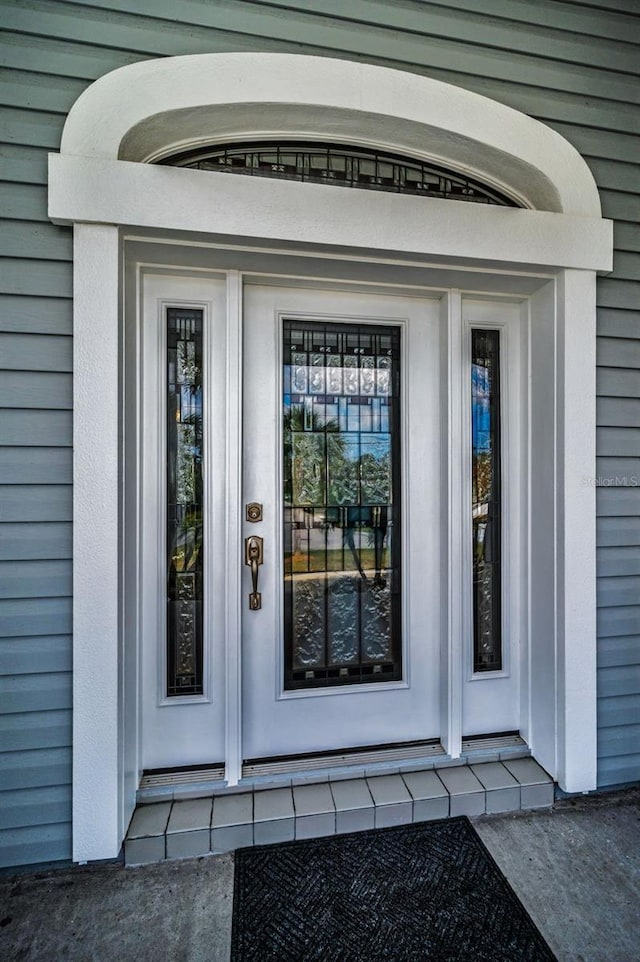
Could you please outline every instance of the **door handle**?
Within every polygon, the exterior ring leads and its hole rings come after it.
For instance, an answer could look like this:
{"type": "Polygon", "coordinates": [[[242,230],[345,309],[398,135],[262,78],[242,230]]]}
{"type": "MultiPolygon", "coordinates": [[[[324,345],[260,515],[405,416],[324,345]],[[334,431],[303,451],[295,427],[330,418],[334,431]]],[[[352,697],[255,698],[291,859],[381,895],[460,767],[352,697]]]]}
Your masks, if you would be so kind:
{"type": "Polygon", "coordinates": [[[258,536],[253,535],[245,539],[245,564],[250,567],[251,571],[252,585],[252,591],[249,596],[249,608],[254,611],[261,609],[261,594],[258,590],[258,581],[259,567],[263,562],[263,538],[258,536]]]}

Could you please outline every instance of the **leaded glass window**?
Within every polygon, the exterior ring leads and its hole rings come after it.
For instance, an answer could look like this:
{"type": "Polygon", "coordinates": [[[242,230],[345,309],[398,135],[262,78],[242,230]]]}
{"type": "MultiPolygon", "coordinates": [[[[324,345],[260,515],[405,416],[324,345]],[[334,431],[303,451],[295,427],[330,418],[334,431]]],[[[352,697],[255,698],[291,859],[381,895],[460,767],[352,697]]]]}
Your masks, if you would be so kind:
{"type": "Polygon", "coordinates": [[[472,405],[472,492],[474,671],[478,673],[502,669],[501,605],[501,456],[499,331],[495,330],[472,330],[472,366],[471,383],[472,405]]]}
{"type": "Polygon", "coordinates": [[[167,500],[167,675],[166,690],[168,696],[203,694],[203,378],[202,361],[203,311],[198,309],[168,308],[166,312],[167,347],[167,424],[166,460],[167,500]]]}
{"type": "Polygon", "coordinates": [[[285,687],[289,689],[395,680],[401,677],[400,528],[400,336],[399,328],[287,320],[284,324],[284,376],[283,417],[284,505],[285,687]]]}
{"type": "Polygon", "coordinates": [[[258,143],[219,145],[183,153],[161,160],[161,164],[203,170],[281,179],[433,197],[484,204],[518,206],[510,197],[461,173],[416,159],[367,148],[335,144],[316,144],[305,142],[258,143]]]}

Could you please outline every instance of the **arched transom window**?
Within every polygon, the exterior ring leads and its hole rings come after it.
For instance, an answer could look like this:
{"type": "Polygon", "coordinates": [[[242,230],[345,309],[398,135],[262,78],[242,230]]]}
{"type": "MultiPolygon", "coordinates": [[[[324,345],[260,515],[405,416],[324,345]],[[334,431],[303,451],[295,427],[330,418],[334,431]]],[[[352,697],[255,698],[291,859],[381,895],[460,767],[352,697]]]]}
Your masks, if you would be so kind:
{"type": "Polygon", "coordinates": [[[251,176],[273,178],[433,197],[504,206],[520,206],[504,194],[461,173],[413,158],[368,148],[345,145],[287,141],[219,145],[181,153],[161,160],[161,164],[202,170],[226,172],[251,176]]]}

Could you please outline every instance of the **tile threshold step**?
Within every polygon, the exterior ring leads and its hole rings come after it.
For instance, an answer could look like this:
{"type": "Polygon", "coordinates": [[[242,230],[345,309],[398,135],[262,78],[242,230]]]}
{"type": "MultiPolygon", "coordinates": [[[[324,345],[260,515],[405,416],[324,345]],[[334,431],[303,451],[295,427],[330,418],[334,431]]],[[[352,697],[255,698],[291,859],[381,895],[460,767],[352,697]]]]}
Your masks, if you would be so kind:
{"type": "Polygon", "coordinates": [[[496,760],[469,761],[461,764],[391,771],[361,771],[356,774],[331,772],[324,780],[267,787],[239,788],[237,792],[215,793],[210,790],[199,797],[179,800],[168,799],[136,807],[124,844],[125,864],[131,866],[173,859],[221,853],[248,846],[324,836],[462,815],[475,816],[552,806],[554,799],[554,781],[530,755],[496,760]]]}

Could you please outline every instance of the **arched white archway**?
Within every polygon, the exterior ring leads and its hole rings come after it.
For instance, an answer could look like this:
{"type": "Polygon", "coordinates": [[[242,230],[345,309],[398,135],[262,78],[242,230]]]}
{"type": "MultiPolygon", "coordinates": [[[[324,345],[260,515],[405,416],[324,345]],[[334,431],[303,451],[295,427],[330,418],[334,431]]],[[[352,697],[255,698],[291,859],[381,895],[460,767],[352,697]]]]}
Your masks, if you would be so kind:
{"type": "Polygon", "coordinates": [[[61,154],[147,162],[181,149],[228,140],[275,138],[303,132],[306,136],[383,147],[391,144],[396,151],[447,163],[487,182],[503,185],[532,208],[589,217],[600,217],[600,203],[593,177],[577,151],[560,135],[526,115],[467,90],[414,74],[365,64],[301,55],[235,53],[178,57],[129,65],[99,79],[78,99],[67,119],[61,145],[61,154]]]}
{"type": "MultiPolygon", "coordinates": [[[[50,156],[49,210],[53,221],[74,225],[74,858],[82,861],[117,855],[133,801],[130,786],[135,783],[135,732],[123,694],[123,677],[136,666],[124,648],[120,590],[122,575],[122,371],[122,247],[127,238],[140,237],[198,247],[245,249],[323,257],[326,261],[418,265],[433,286],[530,291],[530,315],[548,340],[555,422],[537,426],[553,439],[553,462],[544,478],[552,533],[539,552],[532,538],[531,564],[534,569],[553,559],[548,592],[554,620],[545,641],[544,666],[554,684],[543,692],[530,685],[531,715],[540,758],[565,789],[578,792],[595,786],[595,493],[583,480],[593,475],[595,458],[595,272],[611,270],[612,224],[602,220],[596,186],[585,162],[561,136],[523,114],[465,90],[408,73],[325,58],[245,53],[170,58],[126,66],[98,80],[81,96],[67,118],[60,154],[50,156]],[[284,136],[371,145],[448,165],[509,193],[528,209],[501,208],[359,191],[333,191],[321,185],[244,178],[154,165],[148,161],[199,144],[284,136]]],[[[231,664],[227,692],[232,702],[239,685],[239,666],[231,664]]],[[[237,739],[238,713],[227,711],[230,743],[237,739]]],[[[229,311],[239,310],[238,285],[230,286],[229,311]]],[[[231,611],[226,629],[237,632],[237,615],[231,611]]],[[[535,570],[528,579],[528,592],[535,592],[535,570]]]]}

